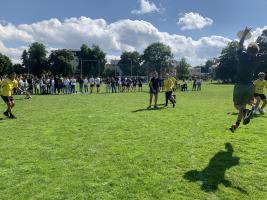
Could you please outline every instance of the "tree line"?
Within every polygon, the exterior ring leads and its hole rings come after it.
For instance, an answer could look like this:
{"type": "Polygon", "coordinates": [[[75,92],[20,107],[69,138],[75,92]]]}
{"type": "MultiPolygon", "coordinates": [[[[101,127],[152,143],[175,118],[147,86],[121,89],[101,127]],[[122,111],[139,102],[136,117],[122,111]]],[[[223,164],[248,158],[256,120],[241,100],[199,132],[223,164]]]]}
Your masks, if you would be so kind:
{"type": "MultiPolygon", "coordinates": [[[[56,75],[60,75],[67,76],[82,72],[83,75],[104,76],[114,76],[116,69],[109,68],[105,68],[107,61],[105,52],[96,45],[89,46],[84,43],[76,53],[78,53],[76,60],[73,51],[62,49],[53,50],[48,56],[48,52],[44,44],[36,42],[29,46],[28,50],[24,50],[21,56],[22,64],[12,64],[12,61],[6,56],[0,53],[0,75],[8,74],[9,72],[14,71],[19,74],[25,74],[27,73],[35,75],[40,75],[44,73],[50,73],[56,75]],[[78,62],[78,66],[76,70],[74,67],[74,62],[78,62]]],[[[136,51],[130,52],[122,52],[118,65],[123,75],[128,76],[144,76],[153,71],[157,70],[161,76],[168,71],[176,70],[176,73],[185,78],[189,76],[189,68],[191,67],[183,57],[180,61],[175,61],[170,47],[162,43],[153,43],[146,48],[142,54],[136,51]]]]}

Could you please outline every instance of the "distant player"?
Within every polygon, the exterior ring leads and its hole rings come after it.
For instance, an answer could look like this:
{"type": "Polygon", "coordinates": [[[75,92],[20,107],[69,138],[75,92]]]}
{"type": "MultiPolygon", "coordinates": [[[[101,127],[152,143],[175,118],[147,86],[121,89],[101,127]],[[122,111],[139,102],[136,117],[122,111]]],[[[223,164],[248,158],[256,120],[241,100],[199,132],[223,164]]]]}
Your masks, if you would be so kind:
{"type": "Polygon", "coordinates": [[[14,114],[12,112],[13,107],[14,109],[15,104],[14,100],[12,96],[12,93],[14,89],[17,89],[23,92],[23,90],[18,87],[18,83],[16,79],[16,74],[14,73],[10,73],[12,74],[9,74],[8,78],[2,81],[1,84],[2,91],[1,93],[1,97],[6,104],[7,105],[7,109],[3,114],[11,119],[15,119],[16,118],[14,114]]]}
{"type": "Polygon", "coordinates": [[[264,89],[267,88],[267,81],[265,79],[265,74],[264,72],[260,72],[258,75],[259,79],[258,78],[255,82],[254,80],[255,91],[254,96],[256,99],[256,103],[253,112],[253,114],[256,114],[257,109],[259,110],[260,114],[265,114],[264,109],[267,103],[266,97],[264,93],[264,89]],[[262,106],[260,108],[259,106],[261,101],[263,102],[262,106]]]}
{"type": "Polygon", "coordinates": [[[151,107],[153,98],[154,95],[154,108],[156,108],[157,110],[158,106],[157,104],[158,98],[158,94],[160,85],[160,81],[158,77],[158,73],[155,71],[152,75],[152,77],[149,83],[150,95],[149,105],[148,109],[149,109],[153,108],[151,107]]]}
{"type": "Polygon", "coordinates": [[[90,80],[89,78],[90,88],[90,92],[92,95],[93,91],[95,84],[95,80],[93,76],[91,76],[90,80]]]}
{"type": "Polygon", "coordinates": [[[101,80],[98,76],[95,80],[96,87],[97,89],[97,93],[100,93],[101,80]]]}
{"type": "Polygon", "coordinates": [[[166,101],[165,106],[168,106],[168,101],[170,101],[173,105],[174,108],[176,106],[176,102],[173,96],[172,97],[173,89],[175,86],[171,77],[169,74],[166,74],[166,79],[164,81],[165,98],[166,101]]]}
{"type": "Polygon", "coordinates": [[[239,61],[237,67],[237,82],[235,85],[233,95],[233,100],[235,108],[239,111],[236,123],[233,124],[230,129],[233,132],[238,128],[243,118],[243,124],[245,125],[249,123],[253,113],[252,110],[245,109],[247,104],[251,104],[251,100],[253,99],[254,90],[253,79],[255,69],[259,66],[260,62],[266,57],[266,54],[259,54],[259,48],[258,44],[254,43],[250,43],[246,51],[243,45],[245,40],[250,33],[251,29],[246,27],[242,34],[239,44],[238,57],[239,61]]]}

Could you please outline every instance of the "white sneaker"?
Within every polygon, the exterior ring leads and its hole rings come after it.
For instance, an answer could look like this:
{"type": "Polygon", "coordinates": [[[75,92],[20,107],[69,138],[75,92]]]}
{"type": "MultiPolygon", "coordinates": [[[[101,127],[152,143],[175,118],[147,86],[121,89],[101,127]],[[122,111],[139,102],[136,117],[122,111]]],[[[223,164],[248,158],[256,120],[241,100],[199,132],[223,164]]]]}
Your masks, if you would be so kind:
{"type": "Polygon", "coordinates": [[[261,114],[265,114],[265,112],[262,108],[258,108],[258,110],[260,113],[261,114]]]}

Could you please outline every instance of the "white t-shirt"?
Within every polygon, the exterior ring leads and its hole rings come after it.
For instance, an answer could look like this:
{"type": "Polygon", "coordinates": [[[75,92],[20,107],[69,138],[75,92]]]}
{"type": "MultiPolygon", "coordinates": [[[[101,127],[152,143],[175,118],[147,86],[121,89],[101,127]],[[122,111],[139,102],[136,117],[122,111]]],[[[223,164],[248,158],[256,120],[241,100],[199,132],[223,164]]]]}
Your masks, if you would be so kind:
{"type": "Polygon", "coordinates": [[[20,87],[24,86],[24,83],[22,79],[19,80],[19,85],[20,87]]]}
{"type": "Polygon", "coordinates": [[[74,79],[71,79],[71,85],[74,85],[75,87],[76,83],[76,79],[72,78],[74,79]]]}
{"type": "Polygon", "coordinates": [[[70,79],[66,78],[64,82],[64,86],[65,85],[67,86],[70,85],[70,79]]]}
{"type": "Polygon", "coordinates": [[[96,78],[95,81],[96,84],[99,85],[100,85],[101,80],[99,79],[101,78],[96,78]]]}
{"type": "Polygon", "coordinates": [[[95,82],[95,79],[94,78],[90,78],[89,81],[92,86],[95,82]]]}
{"type": "Polygon", "coordinates": [[[84,79],[84,85],[88,85],[88,79],[84,79]]]}
{"type": "Polygon", "coordinates": [[[55,84],[55,82],[53,78],[51,81],[51,85],[54,86],[55,84]]]}

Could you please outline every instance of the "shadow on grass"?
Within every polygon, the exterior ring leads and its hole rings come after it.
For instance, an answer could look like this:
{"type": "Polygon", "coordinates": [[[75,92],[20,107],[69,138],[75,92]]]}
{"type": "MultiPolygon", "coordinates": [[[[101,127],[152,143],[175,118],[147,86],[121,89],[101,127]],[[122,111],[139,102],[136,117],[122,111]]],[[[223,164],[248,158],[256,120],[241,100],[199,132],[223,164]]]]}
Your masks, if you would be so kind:
{"type": "Polygon", "coordinates": [[[157,108],[145,108],[132,111],[132,113],[140,112],[145,111],[156,111],[161,110],[169,108],[164,106],[166,104],[157,104],[160,106],[157,108]]]}
{"type": "Polygon", "coordinates": [[[266,116],[262,114],[257,114],[252,116],[254,117],[252,118],[266,118],[266,116]]]}
{"type": "Polygon", "coordinates": [[[214,192],[218,190],[218,184],[222,184],[226,187],[231,187],[245,194],[249,194],[246,191],[241,188],[237,186],[232,186],[232,183],[228,180],[225,179],[225,171],[235,166],[239,165],[239,162],[240,158],[238,157],[233,157],[233,148],[231,144],[226,142],[225,147],[226,151],[220,151],[213,156],[210,161],[208,166],[204,169],[201,171],[193,170],[189,171],[184,174],[183,178],[189,180],[190,182],[194,182],[198,181],[202,182],[202,184],[201,189],[206,192],[214,192]]]}

